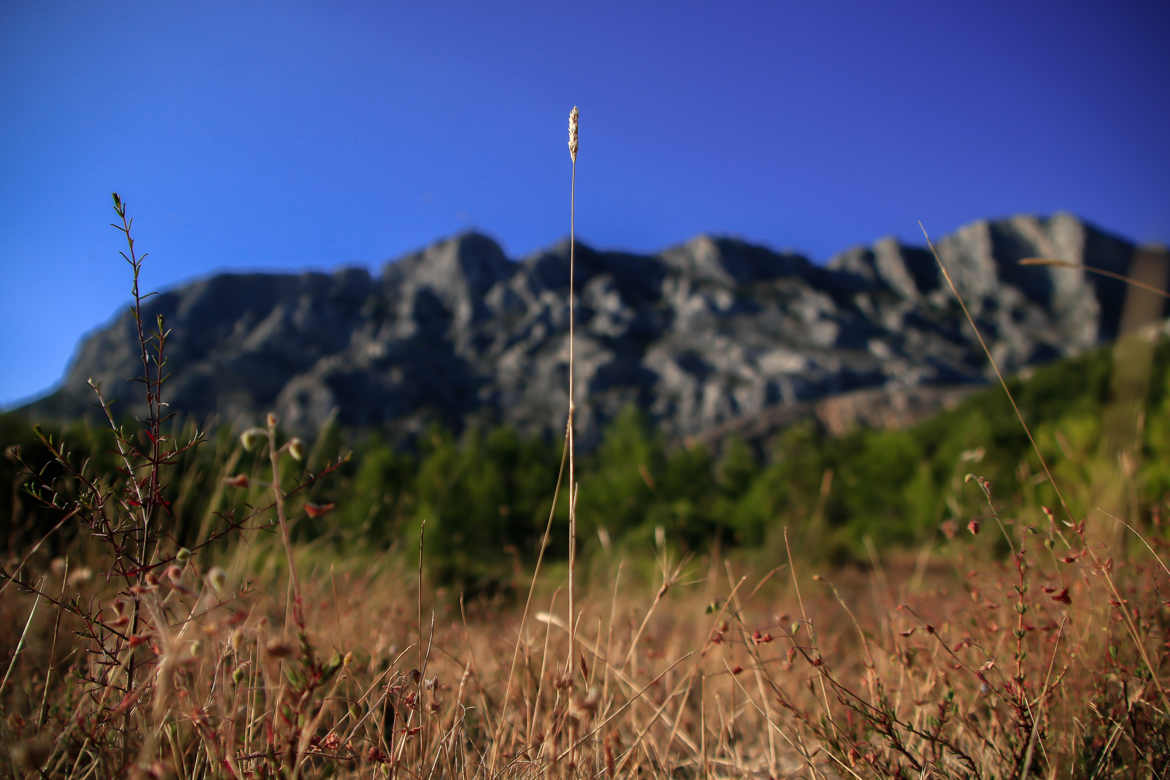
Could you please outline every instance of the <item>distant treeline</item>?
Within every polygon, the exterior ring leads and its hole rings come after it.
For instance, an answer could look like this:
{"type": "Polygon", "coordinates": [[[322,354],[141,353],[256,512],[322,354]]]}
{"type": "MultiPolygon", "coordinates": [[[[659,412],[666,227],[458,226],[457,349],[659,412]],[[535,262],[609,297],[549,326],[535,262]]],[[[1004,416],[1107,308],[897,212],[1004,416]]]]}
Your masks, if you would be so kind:
{"type": "MultiPolygon", "coordinates": [[[[762,452],[735,438],[717,447],[670,448],[636,408],[629,408],[608,427],[597,450],[578,458],[578,527],[583,550],[611,547],[637,552],[652,550],[657,527],[674,550],[702,552],[716,544],[779,557],[786,526],[805,557],[864,558],[867,546],[909,545],[961,529],[972,519],[988,518],[988,499],[967,473],[987,479],[1001,516],[1041,523],[1041,505],[1054,506],[1056,499],[1002,389],[993,386],[928,421],[904,430],[862,430],[832,438],[811,421],[780,432],[762,452]]],[[[426,555],[433,577],[472,588],[507,588],[535,559],[546,524],[562,454],[561,441],[523,435],[506,427],[470,430],[457,437],[437,427],[408,450],[391,446],[381,434],[327,428],[309,443],[303,464],[286,459],[285,489],[352,450],[353,456],[291,499],[298,539],[356,554],[383,549],[415,554],[420,521],[426,520],[426,555]],[[333,511],[309,518],[304,502],[336,505],[333,511]]],[[[1128,473],[1135,505],[1165,507],[1170,490],[1170,345],[1134,341],[1038,369],[1029,379],[1009,383],[1040,447],[1077,512],[1094,507],[1093,487],[1128,473]]],[[[175,545],[192,546],[270,500],[268,458],[241,450],[237,432],[221,430],[175,463],[170,474],[171,516],[165,520],[175,545]],[[229,486],[223,478],[247,474],[247,487],[229,486]]],[[[0,465],[0,523],[10,552],[23,548],[61,519],[21,488],[27,477],[10,457],[0,465]]],[[[52,436],[69,444],[71,463],[97,481],[125,477],[108,430],[80,423],[53,429],[52,436]]],[[[6,447],[19,444],[24,461],[38,467],[49,459],[28,421],[12,414],[0,417],[0,438],[6,447]]],[[[553,561],[565,556],[567,487],[564,483],[547,555],[553,561]]],[[[69,542],[67,527],[48,543],[56,549],[69,542]]],[[[63,479],[59,490],[77,489],[76,480],[63,479]]],[[[194,430],[175,427],[175,437],[190,437],[194,430]]],[[[62,473],[59,466],[47,465],[45,477],[62,473]]],[[[250,525],[262,525],[270,513],[262,513],[250,525]]]]}

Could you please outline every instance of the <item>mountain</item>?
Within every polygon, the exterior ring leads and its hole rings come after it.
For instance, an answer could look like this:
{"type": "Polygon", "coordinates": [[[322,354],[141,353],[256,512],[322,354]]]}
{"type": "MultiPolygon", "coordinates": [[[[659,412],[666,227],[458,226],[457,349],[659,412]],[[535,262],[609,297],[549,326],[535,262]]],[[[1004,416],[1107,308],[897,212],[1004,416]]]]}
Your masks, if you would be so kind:
{"type": "MultiPolygon", "coordinates": [[[[168,346],[172,377],[163,396],[176,411],[240,426],[254,424],[270,409],[292,430],[312,432],[333,414],[348,426],[383,425],[401,433],[418,432],[434,420],[455,427],[481,422],[508,422],[526,430],[559,431],[564,425],[568,363],[568,242],[512,262],[492,239],[474,232],[458,235],[387,264],[377,276],[363,269],[297,274],[220,274],[161,293],[146,304],[147,323],[161,313],[174,334],[168,346]]],[[[833,395],[866,389],[887,396],[986,381],[988,365],[928,250],[889,239],[846,250],[821,267],[798,254],[777,252],[739,240],[704,235],[651,256],[576,247],[578,428],[586,446],[625,404],[638,403],[672,436],[690,436],[768,418],[833,395]]],[[[1119,335],[1128,287],[1120,281],[1075,269],[1017,264],[1025,256],[1049,257],[1129,275],[1137,258],[1166,274],[1166,250],[1140,249],[1069,214],[977,221],[938,241],[937,249],[1005,372],[1082,351],[1119,335]]],[[[119,410],[133,409],[141,388],[126,380],[138,374],[132,318],[125,314],[84,339],[60,389],[26,409],[36,416],[73,417],[95,410],[87,378],[95,378],[119,410]]]]}

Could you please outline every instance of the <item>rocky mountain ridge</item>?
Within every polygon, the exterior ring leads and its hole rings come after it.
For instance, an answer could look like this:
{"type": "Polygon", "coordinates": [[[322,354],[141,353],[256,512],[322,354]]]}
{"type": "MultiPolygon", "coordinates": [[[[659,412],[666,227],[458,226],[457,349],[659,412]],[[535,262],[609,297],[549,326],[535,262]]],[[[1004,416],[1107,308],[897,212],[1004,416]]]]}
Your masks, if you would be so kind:
{"type": "MultiPolygon", "coordinates": [[[[364,269],[298,274],[220,274],[161,293],[146,304],[149,322],[161,313],[174,331],[169,354],[174,373],[165,391],[172,408],[200,419],[249,426],[273,408],[293,431],[313,432],[333,414],[345,426],[383,426],[400,433],[418,432],[435,420],[453,427],[505,421],[525,430],[558,432],[564,425],[568,361],[568,242],[513,261],[488,237],[475,232],[457,235],[385,265],[377,276],[364,269]]],[[[987,379],[986,361],[928,250],[889,239],[842,252],[824,265],[741,241],[704,235],[650,256],[594,249],[577,242],[577,365],[579,434],[586,446],[625,404],[640,404],[669,435],[685,437],[842,393],[866,389],[896,394],[917,388],[978,383],[987,379]]],[[[1166,250],[1140,249],[1069,214],[976,221],[937,242],[938,250],[1005,372],[1082,351],[1118,336],[1128,289],[1122,282],[1075,269],[1018,265],[1022,257],[1051,257],[1127,275],[1137,257],[1155,258],[1166,268],[1166,250]]],[[[60,389],[28,407],[35,416],[74,417],[95,409],[87,378],[94,377],[120,409],[132,409],[139,394],[132,320],[126,314],[84,339],[60,389]]]]}

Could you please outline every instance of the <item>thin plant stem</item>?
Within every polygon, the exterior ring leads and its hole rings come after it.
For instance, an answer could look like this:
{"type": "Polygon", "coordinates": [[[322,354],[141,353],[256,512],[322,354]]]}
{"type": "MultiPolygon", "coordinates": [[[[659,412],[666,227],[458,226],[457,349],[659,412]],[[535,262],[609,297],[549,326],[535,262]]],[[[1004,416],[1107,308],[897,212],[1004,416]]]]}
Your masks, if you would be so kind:
{"type": "Polygon", "coordinates": [[[569,323],[568,410],[566,432],[568,451],[569,532],[568,551],[569,578],[568,587],[568,622],[569,638],[566,665],[566,678],[572,675],[576,623],[575,616],[576,517],[577,487],[575,476],[575,455],[574,432],[575,400],[574,387],[575,345],[575,175],[578,146],[579,111],[575,105],[570,114],[569,133],[569,148],[571,156],[570,211],[569,323]]]}
{"type": "Polygon", "coordinates": [[[286,602],[286,628],[290,613],[299,627],[303,622],[300,603],[301,594],[296,571],[284,501],[284,495],[280,487],[279,450],[276,445],[276,414],[269,414],[267,420],[268,447],[272,473],[272,489],[279,528],[289,571],[289,592],[286,602]]]}
{"type": "Polygon", "coordinates": [[[27,620],[2,681],[0,681],[0,694],[4,690],[18,658],[22,650],[31,625],[40,601],[40,595],[39,590],[41,583],[38,583],[38,589],[37,594],[27,620]]]}
{"type": "Polygon", "coordinates": [[[1134,278],[1096,267],[1057,259],[1041,258],[1024,258],[1019,261],[1020,265],[1028,266],[1033,265],[1041,265],[1083,270],[1119,281],[1165,298],[1170,298],[1170,293],[1155,286],[1143,282],[1134,278]]]}
{"type": "MultiPolygon", "coordinates": [[[[819,657],[820,653],[814,628],[802,598],[795,565],[793,560],[788,538],[788,530],[785,526],[783,533],[786,555],[794,590],[801,613],[802,620],[809,634],[813,651],[819,657]]],[[[822,674],[818,679],[821,694],[825,709],[825,716],[828,720],[833,730],[834,735],[838,734],[837,724],[832,715],[823,676],[822,674]]]]}
{"type": "Polygon", "coordinates": [[[544,557],[550,538],[552,525],[561,487],[567,455],[567,446],[563,450],[545,530],[541,538],[537,559],[522,612],[515,642],[514,641],[512,656],[501,705],[501,710],[495,732],[489,764],[489,774],[494,776],[498,759],[500,742],[504,726],[524,630],[544,557]]]}

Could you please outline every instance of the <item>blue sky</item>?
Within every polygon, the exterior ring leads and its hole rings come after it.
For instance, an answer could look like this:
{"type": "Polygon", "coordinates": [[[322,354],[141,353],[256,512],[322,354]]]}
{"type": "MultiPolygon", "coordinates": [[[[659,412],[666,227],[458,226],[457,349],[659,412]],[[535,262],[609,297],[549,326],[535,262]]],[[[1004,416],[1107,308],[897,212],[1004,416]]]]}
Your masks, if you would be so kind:
{"type": "Polygon", "coordinates": [[[110,191],[121,192],[135,217],[138,246],[150,252],[142,279],[148,288],[163,288],[222,269],[328,269],[353,263],[371,266],[471,226],[495,236],[513,257],[550,244],[567,233],[567,113],[574,103],[582,110],[576,225],[584,240],[601,247],[654,251],[704,232],[730,234],[824,260],[837,251],[890,234],[916,241],[917,219],[938,235],[979,217],[1069,210],[1134,240],[1170,242],[1170,153],[1167,149],[1170,18],[1164,4],[930,3],[597,3],[34,3],[8,0],[0,11],[0,363],[0,405],[33,396],[59,380],[81,333],[105,323],[127,300],[129,278],[111,222],[110,191]]]}

